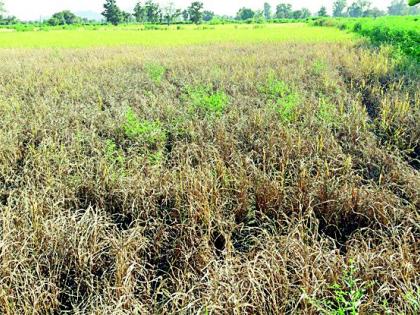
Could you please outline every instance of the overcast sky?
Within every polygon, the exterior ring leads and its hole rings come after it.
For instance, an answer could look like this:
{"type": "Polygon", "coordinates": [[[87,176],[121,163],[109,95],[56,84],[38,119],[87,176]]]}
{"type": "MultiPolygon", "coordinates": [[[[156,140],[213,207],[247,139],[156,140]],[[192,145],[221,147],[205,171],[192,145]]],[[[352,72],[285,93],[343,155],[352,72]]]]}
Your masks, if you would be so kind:
{"type": "MultiPolygon", "coordinates": [[[[23,20],[35,20],[41,17],[48,17],[54,13],[61,10],[68,9],[74,11],[87,11],[102,12],[102,6],[105,0],[3,0],[9,15],[14,15],[23,20]]],[[[265,0],[202,0],[206,9],[211,10],[220,15],[235,15],[239,8],[244,6],[256,9],[261,9],[265,0]]],[[[273,7],[277,4],[283,2],[292,4],[294,9],[305,7],[309,8],[312,12],[316,12],[324,4],[330,12],[333,0],[267,0],[273,7]]],[[[137,0],[117,0],[118,5],[124,10],[131,11],[137,0]]],[[[372,0],[374,6],[384,9],[389,5],[392,0],[372,0]]],[[[190,4],[191,0],[172,0],[177,7],[184,8],[190,4]]],[[[171,1],[165,0],[158,1],[162,6],[171,1]]],[[[348,3],[353,1],[348,0],[348,3]]]]}

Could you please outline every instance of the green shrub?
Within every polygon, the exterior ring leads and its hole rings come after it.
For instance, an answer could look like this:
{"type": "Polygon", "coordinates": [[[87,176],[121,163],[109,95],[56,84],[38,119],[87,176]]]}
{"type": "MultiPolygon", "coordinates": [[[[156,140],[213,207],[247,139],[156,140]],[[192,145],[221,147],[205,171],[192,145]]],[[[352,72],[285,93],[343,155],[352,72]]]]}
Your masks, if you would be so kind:
{"type": "Polygon", "coordinates": [[[347,25],[345,23],[341,23],[337,25],[338,29],[342,30],[346,30],[347,29],[347,25]]]}
{"type": "Polygon", "coordinates": [[[160,30],[161,28],[161,26],[159,25],[149,24],[145,24],[144,26],[144,30],[160,30]]]}

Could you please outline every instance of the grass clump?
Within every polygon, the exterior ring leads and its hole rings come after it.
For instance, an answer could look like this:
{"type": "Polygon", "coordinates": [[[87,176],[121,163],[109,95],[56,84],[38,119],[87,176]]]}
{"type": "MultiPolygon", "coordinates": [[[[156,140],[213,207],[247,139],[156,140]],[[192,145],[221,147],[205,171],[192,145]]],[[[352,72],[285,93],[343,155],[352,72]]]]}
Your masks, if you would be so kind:
{"type": "Polygon", "coordinates": [[[404,295],[404,298],[407,303],[407,307],[410,312],[413,312],[413,314],[419,314],[420,312],[420,287],[418,287],[414,290],[412,290],[408,292],[404,295]]]}

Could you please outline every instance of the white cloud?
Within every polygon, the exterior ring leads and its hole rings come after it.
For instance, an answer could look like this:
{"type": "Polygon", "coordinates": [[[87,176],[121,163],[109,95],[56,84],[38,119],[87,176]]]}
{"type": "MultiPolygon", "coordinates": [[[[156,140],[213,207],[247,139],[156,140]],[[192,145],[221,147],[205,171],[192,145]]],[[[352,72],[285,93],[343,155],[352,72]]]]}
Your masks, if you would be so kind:
{"type": "MultiPolygon", "coordinates": [[[[94,11],[100,13],[102,10],[102,6],[105,0],[4,0],[7,10],[10,15],[14,15],[21,19],[28,20],[36,20],[42,17],[47,17],[58,11],[66,9],[74,11],[94,11]]],[[[246,6],[255,9],[262,9],[264,0],[203,0],[205,8],[213,11],[217,14],[234,15],[240,7],[246,6]]],[[[276,4],[284,2],[292,4],[295,9],[306,7],[315,13],[323,4],[331,11],[333,0],[279,0],[275,1],[271,0],[267,0],[274,8],[276,4]]],[[[131,10],[137,1],[135,0],[117,0],[118,5],[125,10],[131,10]]],[[[384,9],[390,4],[391,0],[373,0],[373,5],[378,7],[384,9]]],[[[184,8],[188,6],[191,1],[181,0],[173,0],[176,6],[184,8]]],[[[157,0],[162,5],[166,4],[170,1],[164,0],[157,0]]],[[[349,4],[353,0],[348,0],[349,4]]]]}

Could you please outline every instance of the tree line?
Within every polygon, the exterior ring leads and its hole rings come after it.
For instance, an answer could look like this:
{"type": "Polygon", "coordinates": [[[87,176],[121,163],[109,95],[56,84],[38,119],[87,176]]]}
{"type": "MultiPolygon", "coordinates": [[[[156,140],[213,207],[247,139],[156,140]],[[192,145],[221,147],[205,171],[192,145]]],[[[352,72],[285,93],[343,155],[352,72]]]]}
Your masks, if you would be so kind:
{"type": "Polygon", "coordinates": [[[0,25],[3,24],[14,24],[18,22],[18,20],[13,16],[5,16],[6,11],[5,9],[4,2],[1,0],[0,1],[0,25]]]}
{"type": "Polygon", "coordinates": [[[147,0],[144,4],[141,2],[136,3],[133,12],[126,12],[120,9],[116,3],[116,0],[106,0],[102,14],[108,23],[116,25],[127,22],[148,23],[154,23],[169,24],[181,20],[197,24],[204,20],[205,21],[211,20],[214,16],[213,12],[204,10],[204,3],[197,1],[192,2],[187,9],[183,10],[176,8],[173,3],[169,3],[166,7],[161,7],[158,3],[151,0],[147,0]]]}
{"type": "MultiPolygon", "coordinates": [[[[176,21],[183,21],[197,24],[203,21],[209,21],[216,17],[214,12],[204,10],[204,3],[197,1],[193,2],[186,10],[176,9],[172,3],[162,8],[157,3],[152,0],[147,0],[143,5],[140,1],[136,5],[133,13],[128,13],[120,10],[116,3],[116,0],[106,0],[104,6],[105,10],[103,14],[107,22],[115,24],[132,21],[140,23],[163,23],[170,24],[176,21]]],[[[387,12],[372,6],[372,2],[368,0],[357,0],[353,2],[348,6],[346,0],[336,0],[333,4],[333,9],[332,16],[337,17],[375,17],[385,15],[413,15],[420,14],[420,9],[417,7],[409,7],[405,0],[393,0],[391,4],[387,9],[387,12]]],[[[306,19],[312,16],[327,17],[329,13],[324,5],[313,15],[309,9],[305,8],[294,10],[291,4],[285,3],[278,4],[273,10],[270,4],[265,2],[261,10],[255,10],[245,7],[239,9],[234,19],[243,21],[248,20],[256,21],[278,19],[306,19]]],[[[420,0],[410,0],[413,1],[420,1],[420,0]]]]}
{"type": "MultiPolygon", "coordinates": [[[[197,24],[210,21],[216,18],[220,20],[225,20],[252,21],[256,22],[267,21],[278,19],[306,19],[313,16],[318,17],[329,17],[326,7],[322,6],[316,13],[312,13],[309,9],[305,8],[294,10],[291,4],[287,3],[280,3],[273,8],[269,3],[265,2],[260,10],[255,10],[245,7],[240,8],[235,17],[220,16],[216,16],[214,12],[204,9],[204,2],[196,1],[192,2],[186,9],[182,9],[176,8],[172,2],[165,6],[161,7],[158,3],[153,0],[146,0],[143,4],[141,1],[137,2],[132,12],[127,12],[119,8],[115,0],[105,0],[103,15],[106,22],[116,25],[123,23],[138,23],[171,24],[177,22],[184,22],[197,24]]],[[[371,0],[355,0],[348,5],[347,0],[335,0],[333,4],[332,17],[376,17],[386,15],[415,15],[420,14],[420,10],[419,6],[415,6],[420,0],[408,0],[393,0],[388,8],[384,11],[372,6],[371,0]]],[[[83,19],[77,16],[69,10],[65,10],[60,12],[55,13],[47,22],[50,26],[89,23],[88,19],[83,19]]],[[[19,22],[15,17],[5,16],[4,1],[0,0],[0,24],[13,24],[19,22]]]]}
{"type": "Polygon", "coordinates": [[[384,11],[372,6],[372,2],[365,0],[358,0],[353,2],[347,7],[347,0],[336,0],[333,4],[333,17],[374,17],[386,15],[398,16],[399,15],[415,15],[420,14],[420,9],[414,6],[410,7],[405,0],[393,0],[390,5],[387,9],[387,11],[384,11]]]}

